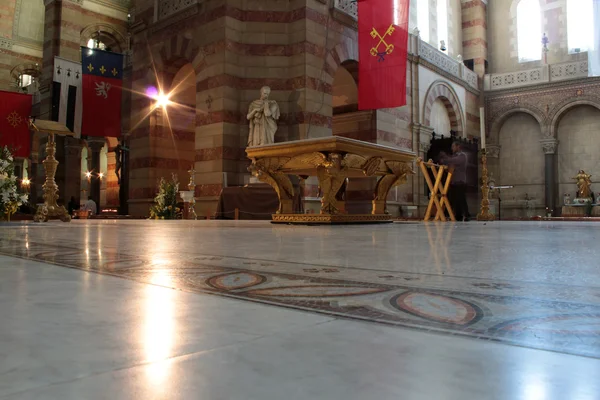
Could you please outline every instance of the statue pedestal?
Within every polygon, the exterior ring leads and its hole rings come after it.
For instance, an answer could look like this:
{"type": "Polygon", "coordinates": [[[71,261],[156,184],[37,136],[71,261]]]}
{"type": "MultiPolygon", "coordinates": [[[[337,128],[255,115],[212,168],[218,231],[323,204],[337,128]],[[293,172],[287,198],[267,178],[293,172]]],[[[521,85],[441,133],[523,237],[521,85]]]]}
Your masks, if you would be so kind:
{"type": "MultiPolygon", "coordinates": [[[[565,218],[582,218],[588,216],[586,214],[588,210],[588,206],[584,204],[573,204],[569,205],[562,206],[562,211],[561,216],[565,218]]],[[[600,217],[600,205],[593,205],[591,212],[590,217],[600,217]]]]}
{"type": "Polygon", "coordinates": [[[391,188],[407,181],[408,174],[414,174],[412,167],[416,154],[402,150],[342,137],[329,137],[278,143],[257,147],[249,147],[246,151],[247,155],[252,161],[249,170],[256,178],[272,186],[276,192],[279,200],[278,210],[272,217],[272,223],[301,224],[380,223],[393,221],[386,208],[388,194],[391,188]],[[374,191],[371,214],[348,214],[345,210],[344,194],[347,178],[379,177],[374,191]],[[289,176],[298,176],[302,177],[317,176],[322,195],[320,214],[295,214],[293,208],[294,188],[289,176]]]}

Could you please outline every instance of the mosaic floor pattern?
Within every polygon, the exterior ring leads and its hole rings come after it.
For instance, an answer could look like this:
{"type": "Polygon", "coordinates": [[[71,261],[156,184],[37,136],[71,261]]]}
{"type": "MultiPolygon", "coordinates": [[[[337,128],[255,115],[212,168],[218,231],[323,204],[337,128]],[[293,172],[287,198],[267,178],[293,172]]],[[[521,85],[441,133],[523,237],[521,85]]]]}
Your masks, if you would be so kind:
{"type": "MultiPolygon", "coordinates": [[[[44,239],[37,229],[27,229],[27,235],[7,234],[7,229],[0,230],[0,254],[111,275],[192,292],[210,293],[246,300],[305,310],[336,316],[454,335],[458,335],[571,354],[600,358],[600,288],[596,286],[566,285],[530,280],[506,280],[427,273],[393,271],[378,269],[328,265],[246,257],[200,254],[189,250],[177,252],[170,251],[141,253],[111,244],[98,246],[96,251],[76,243],[55,245],[44,239]]],[[[448,255],[431,256],[434,265],[448,255]]],[[[439,240],[433,239],[429,243],[432,249],[439,240]]],[[[70,231],[83,226],[74,224],[70,231]]],[[[446,249],[442,238],[441,249],[446,249]]],[[[428,230],[429,236],[436,231],[428,230]]],[[[411,229],[426,229],[422,226],[411,229]]]]}

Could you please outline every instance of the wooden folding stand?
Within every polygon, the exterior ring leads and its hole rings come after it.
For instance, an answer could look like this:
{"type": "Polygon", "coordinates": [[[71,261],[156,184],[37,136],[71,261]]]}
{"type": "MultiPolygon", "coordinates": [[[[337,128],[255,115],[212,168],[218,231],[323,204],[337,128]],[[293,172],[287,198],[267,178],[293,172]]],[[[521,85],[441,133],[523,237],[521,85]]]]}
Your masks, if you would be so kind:
{"type": "Polygon", "coordinates": [[[437,211],[433,221],[447,221],[444,211],[448,210],[448,214],[451,221],[456,221],[452,208],[448,199],[448,193],[453,171],[453,167],[451,167],[435,164],[430,160],[426,162],[419,158],[417,161],[419,165],[431,192],[431,194],[424,221],[428,221],[432,220],[432,215],[434,204],[437,211]],[[429,174],[429,168],[432,172],[436,182],[432,182],[431,178],[429,174]],[[445,172],[447,172],[447,176],[446,180],[443,184],[442,182],[445,172]]]}

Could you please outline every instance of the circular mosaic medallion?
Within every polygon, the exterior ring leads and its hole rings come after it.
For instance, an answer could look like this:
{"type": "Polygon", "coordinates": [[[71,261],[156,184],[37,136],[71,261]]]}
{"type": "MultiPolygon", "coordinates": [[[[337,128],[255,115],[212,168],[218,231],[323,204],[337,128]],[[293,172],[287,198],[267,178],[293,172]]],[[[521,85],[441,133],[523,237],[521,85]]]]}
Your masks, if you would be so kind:
{"type": "Polygon", "coordinates": [[[545,334],[576,335],[589,335],[596,336],[600,335],[600,314],[563,314],[541,317],[526,318],[504,322],[491,328],[494,330],[514,333],[545,334]]]}
{"type": "Polygon", "coordinates": [[[392,306],[404,312],[438,323],[447,323],[466,326],[475,323],[481,318],[482,314],[481,310],[475,305],[456,298],[423,292],[405,292],[391,299],[392,306]]]}
{"type": "Polygon", "coordinates": [[[208,279],[207,283],[214,288],[221,290],[233,290],[247,288],[263,283],[266,279],[264,276],[247,272],[236,272],[217,276],[208,279]]]}

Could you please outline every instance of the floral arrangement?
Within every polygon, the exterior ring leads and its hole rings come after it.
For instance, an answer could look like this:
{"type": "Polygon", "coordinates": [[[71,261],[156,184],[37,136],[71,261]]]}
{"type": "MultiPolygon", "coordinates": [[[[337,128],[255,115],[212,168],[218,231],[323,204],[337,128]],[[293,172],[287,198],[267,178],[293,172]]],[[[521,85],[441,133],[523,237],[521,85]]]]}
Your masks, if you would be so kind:
{"type": "Polygon", "coordinates": [[[177,197],[179,190],[179,183],[176,175],[173,173],[171,181],[168,181],[163,178],[160,179],[158,187],[159,191],[154,200],[154,204],[150,209],[150,219],[176,219],[181,218],[181,211],[179,207],[177,207],[177,197]]]}
{"type": "Polygon", "coordinates": [[[28,194],[18,194],[17,179],[14,173],[14,164],[12,155],[8,147],[0,147],[0,216],[5,216],[10,221],[10,216],[16,212],[20,206],[28,201],[28,194]]]}

